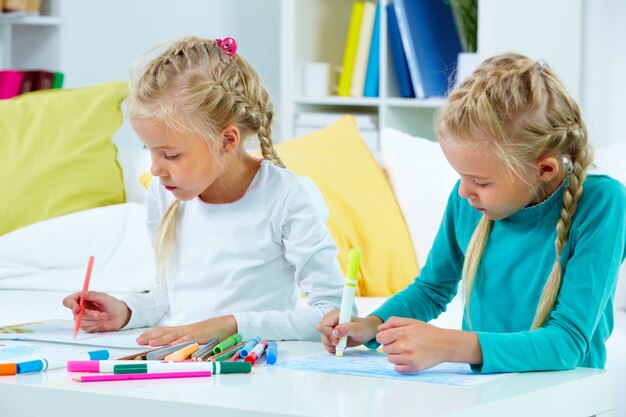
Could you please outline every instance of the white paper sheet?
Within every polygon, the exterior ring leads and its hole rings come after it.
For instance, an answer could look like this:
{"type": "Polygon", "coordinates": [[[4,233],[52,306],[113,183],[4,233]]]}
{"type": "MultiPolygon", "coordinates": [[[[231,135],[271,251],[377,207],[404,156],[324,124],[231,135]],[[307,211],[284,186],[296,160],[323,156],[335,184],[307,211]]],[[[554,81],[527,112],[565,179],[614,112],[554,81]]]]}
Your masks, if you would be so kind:
{"type": "Polygon", "coordinates": [[[474,373],[467,364],[443,363],[430,369],[415,374],[405,374],[395,371],[394,366],[387,360],[387,356],[384,352],[349,349],[344,352],[344,356],[339,358],[329,353],[320,353],[277,362],[274,366],[295,370],[312,371],[327,373],[342,374],[380,378],[384,378],[418,382],[468,386],[492,381],[506,377],[511,374],[482,374],[474,373]]]}
{"type": "Polygon", "coordinates": [[[45,321],[5,326],[0,326],[0,339],[17,340],[27,340],[53,342],[72,344],[110,347],[121,348],[142,348],[135,340],[137,336],[147,330],[146,328],[135,329],[111,332],[95,333],[87,333],[80,331],[75,340],[73,337],[73,321],[69,320],[50,320],[45,321]]]}

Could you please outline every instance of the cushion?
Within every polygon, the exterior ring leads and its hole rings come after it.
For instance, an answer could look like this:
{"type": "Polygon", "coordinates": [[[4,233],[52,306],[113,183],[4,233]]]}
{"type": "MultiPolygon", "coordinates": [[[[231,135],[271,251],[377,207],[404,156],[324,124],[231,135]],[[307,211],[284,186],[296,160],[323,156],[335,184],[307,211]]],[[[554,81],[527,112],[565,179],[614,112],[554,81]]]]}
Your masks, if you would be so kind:
{"type": "Polygon", "coordinates": [[[351,247],[362,250],[359,285],[356,294],[363,296],[389,296],[405,288],[418,273],[417,263],[409,234],[401,212],[388,181],[360,136],[356,122],[351,116],[344,116],[325,128],[306,136],[284,142],[275,147],[287,168],[300,175],[310,177],[322,192],[330,211],[328,227],[339,248],[338,258],[344,272],[347,266],[348,254],[351,247]]]}
{"type": "Polygon", "coordinates": [[[65,90],[61,89],[38,91],[0,102],[0,176],[5,179],[3,193],[8,204],[0,204],[0,236],[33,223],[70,213],[91,208],[125,202],[125,194],[121,170],[116,159],[117,151],[111,139],[116,130],[120,127],[123,118],[119,106],[126,94],[127,86],[126,82],[113,82],[89,87],[65,90]]]}
{"type": "Polygon", "coordinates": [[[387,172],[392,187],[407,224],[420,266],[424,264],[440,225],[450,192],[458,179],[458,175],[449,165],[437,142],[423,138],[415,137],[391,128],[384,128],[381,133],[381,148],[383,164],[387,172]]]}

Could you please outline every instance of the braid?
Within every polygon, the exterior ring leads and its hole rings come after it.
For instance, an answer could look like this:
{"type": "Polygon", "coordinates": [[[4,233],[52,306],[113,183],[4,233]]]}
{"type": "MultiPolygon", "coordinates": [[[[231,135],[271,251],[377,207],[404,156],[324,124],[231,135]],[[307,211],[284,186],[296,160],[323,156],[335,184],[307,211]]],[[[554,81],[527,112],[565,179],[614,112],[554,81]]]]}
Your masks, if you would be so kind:
{"type": "Polygon", "coordinates": [[[547,320],[556,302],[562,281],[561,255],[569,237],[572,220],[583,192],[583,184],[587,175],[586,168],[592,160],[592,151],[584,144],[586,135],[585,131],[577,126],[572,126],[568,128],[555,128],[555,136],[561,137],[561,141],[565,141],[568,136],[571,152],[577,158],[572,160],[568,177],[568,183],[563,192],[563,202],[559,219],[556,226],[557,234],[554,245],[555,245],[556,257],[550,274],[542,292],[531,328],[535,329],[543,326],[547,320]]]}

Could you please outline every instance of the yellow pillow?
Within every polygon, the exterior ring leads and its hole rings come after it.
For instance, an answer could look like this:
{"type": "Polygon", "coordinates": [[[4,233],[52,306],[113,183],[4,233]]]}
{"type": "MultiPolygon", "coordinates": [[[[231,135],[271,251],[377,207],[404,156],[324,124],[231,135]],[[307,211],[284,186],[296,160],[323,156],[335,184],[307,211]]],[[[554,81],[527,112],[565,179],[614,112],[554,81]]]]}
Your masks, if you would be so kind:
{"type": "Polygon", "coordinates": [[[127,94],[127,82],[112,82],[89,87],[73,89],[43,90],[0,102],[0,176],[4,179],[3,202],[0,206],[0,235],[39,221],[90,208],[125,202],[125,193],[121,169],[117,161],[117,149],[111,139],[122,123],[123,117],[120,110],[120,104],[127,94]]]}
{"type": "Polygon", "coordinates": [[[405,288],[418,274],[418,266],[406,224],[388,181],[361,138],[354,118],[346,115],[325,128],[306,136],[284,142],[276,146],[276,150],[289,170],[312,179],[324,196],[330,212],[328,227],[339,248],[339,260],[344,272],[347,266],[348,256],[350,248],[359,248],[362,252],[358,293],[362,296],[389,296],[405,288]]]}

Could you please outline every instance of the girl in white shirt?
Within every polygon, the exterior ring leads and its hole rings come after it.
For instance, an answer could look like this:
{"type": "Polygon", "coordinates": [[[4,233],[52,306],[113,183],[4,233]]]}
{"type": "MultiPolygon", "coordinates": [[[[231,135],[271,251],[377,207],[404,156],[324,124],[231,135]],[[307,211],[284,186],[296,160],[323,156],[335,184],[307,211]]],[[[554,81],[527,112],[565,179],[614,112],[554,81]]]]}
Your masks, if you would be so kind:
{"type": "Polygon", "coordinates": [[[146,65],[130,83],[127,109],[133,128],[151,154],[153,176],[148,199],[148,228],[156,251],[158,278],[154,289],[149,293],[133,295],[122,300],[95,291],[79,292],[66,297],[63,302],[76,316],[80,297],[87,302],[80,327],[87,332],[109,331],[124,328],[161,325],[138,336],[137,343],[156,346],[192,340],[203,344],[215,337],[221,339],[238,331],[245,340],[257,335],[267,339],[287,339],[316,340],[316,324],[326,313],[340,305],[342,276],[336,256],[337,249],[326,227],[328,212],[321,194],[310,180],[287,171],[272,146],[271,133],[273,110],[269,96],[252,66],[236,52],[234,39],[214,40],[187,37],[173,44],[146,65]],[[253,135],[259,138],[263,160],[255,159],[244,150],[244,139],[253,135]],[[308,307],[302,302],[301,293],[306,297],[308,307]]]}

